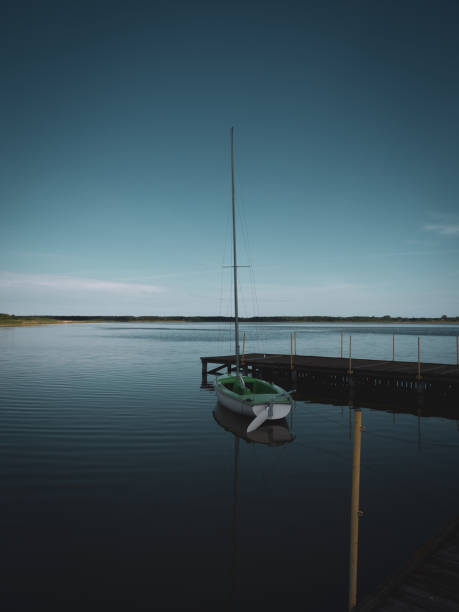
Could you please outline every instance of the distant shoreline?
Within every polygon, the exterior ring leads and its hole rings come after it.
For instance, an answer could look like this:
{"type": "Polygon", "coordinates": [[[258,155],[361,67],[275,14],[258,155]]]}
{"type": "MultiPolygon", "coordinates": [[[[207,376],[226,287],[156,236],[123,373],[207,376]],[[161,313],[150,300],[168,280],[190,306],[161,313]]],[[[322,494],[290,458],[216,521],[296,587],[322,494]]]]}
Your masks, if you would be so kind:
{"type": "MultiPolygon", "coordinates": [[[[233,317],[209,316],[142,316],[138,317],[128,316],[19,316],[0,314],[0,326],[6,327],[78,323],[187,323],[205,323],[209,322],[216,323],[233,321],[233,317]]],[[[240,317],[239,320],[244,323],[366,323],[405,324],[409,323],[428,324],[459,324],[459,317],[436,318],[422,317],[386,317],[366,316],[334,317],[328,316],[276,316],[274,317],[240,317]]]]}

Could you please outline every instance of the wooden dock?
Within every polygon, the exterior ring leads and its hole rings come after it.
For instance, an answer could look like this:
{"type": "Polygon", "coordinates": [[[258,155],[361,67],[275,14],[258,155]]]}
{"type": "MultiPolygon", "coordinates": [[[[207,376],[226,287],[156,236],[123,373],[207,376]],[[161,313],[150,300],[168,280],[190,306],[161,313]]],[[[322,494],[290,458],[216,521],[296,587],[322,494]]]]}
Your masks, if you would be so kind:
{"type": "Polygon", "coordinates": [[[413,612],[417,611],[432,612],[451,612],[459,610],[459,517],[453,520],[440,533],[418,550],[402,570],[391,578],[373,595],[367,598],[354,608],[355,612],[413,612]]]}
{"type": "MultiPolygon", "coordinates": [[[[293,386],[314,389],[319,388],[338,391],[350,390],[369,395],[413,395],[420,394],[424,396],[441,397],[455,400],[459,399],[459,366],[450,364],[362,359],[298,355],[249,353],[241,359],[242,372],[270,380],[284,382],[289,381],[293,386]]],[[[234,370],[236,360],[235,355],[201,357],[202,367],[202,382],[206,385],[208,374],[217,374],[234,370]],[[214,366],[209,370],[209,364],[214,366]]]]}

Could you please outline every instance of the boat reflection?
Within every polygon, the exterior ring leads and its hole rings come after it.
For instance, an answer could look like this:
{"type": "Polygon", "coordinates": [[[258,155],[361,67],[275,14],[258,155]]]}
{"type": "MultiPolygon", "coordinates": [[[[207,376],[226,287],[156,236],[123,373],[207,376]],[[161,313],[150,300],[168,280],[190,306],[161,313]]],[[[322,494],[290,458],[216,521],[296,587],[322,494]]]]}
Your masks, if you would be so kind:
{"type": "Polygon", "coordinates": [[[264,424],[254,431],[247,433],[247,427],[251,420],[251,417],[247,417],[231,412],[218,403],[213,413],[214,418],[218,424],[226,430],[238,437],[248,442],[263,444],[270,446],[279,446],[294,441],[294,436],[289,429],[286,419],[271,421],[266,421],[264,424]]]}

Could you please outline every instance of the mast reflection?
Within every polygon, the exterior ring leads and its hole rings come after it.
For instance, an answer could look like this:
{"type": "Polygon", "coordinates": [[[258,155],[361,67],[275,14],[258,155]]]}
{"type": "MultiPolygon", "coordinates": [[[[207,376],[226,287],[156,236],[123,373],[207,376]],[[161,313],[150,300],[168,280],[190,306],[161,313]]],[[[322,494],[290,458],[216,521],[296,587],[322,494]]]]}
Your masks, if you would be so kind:
{"type": "Polygon", "coordinates": [[[236,414],[225,409],[219,402],[213,412],[214,420],[223,428],[234,435],[234,460],[233,467],[234,471],[233,484],[232,532],[232,557],[230,574],[231,576],[231,588],[229,596],[229,602],[230,608],[232,608],[237,586],[237,524],[238,502],[238,474],[239,448],[240,440],[242,439],[249,443],[262,444],[269,446],[279,446],[294,441],[294,436],[291,432],[285,419],[273,421],[266,421],[260,428],[247,434],[247,426],[251,419],[236,414]]]}

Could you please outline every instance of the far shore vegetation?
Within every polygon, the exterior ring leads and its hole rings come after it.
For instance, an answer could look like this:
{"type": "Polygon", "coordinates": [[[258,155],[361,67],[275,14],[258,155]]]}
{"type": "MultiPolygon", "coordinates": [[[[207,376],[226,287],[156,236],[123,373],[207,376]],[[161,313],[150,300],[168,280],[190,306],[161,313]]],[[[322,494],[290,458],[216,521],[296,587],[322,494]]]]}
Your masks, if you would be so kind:
{"type": "MultiPolygon", "coordinates": [[[[170,322],[225,322],[232,321],[233,317],[213,316],[97,316],[53,315],[42,316],[26,315],[19,315],[0,313],[0,326],[21,326],[68,323],[91,323],[112,322],[123,323],[170,322]]],[[[444,315],[437,317],[395,317],[388,315],[382,316],[362,316],[357,315],[348,317],[325,316],[292,316],[254,317],[240,317],[240,321],[247,323],[258,323],[262,322],[277,323],[387,323],[391,324],[406,323],[459,323],[459,316],[451,317],[444,315]]]]}

